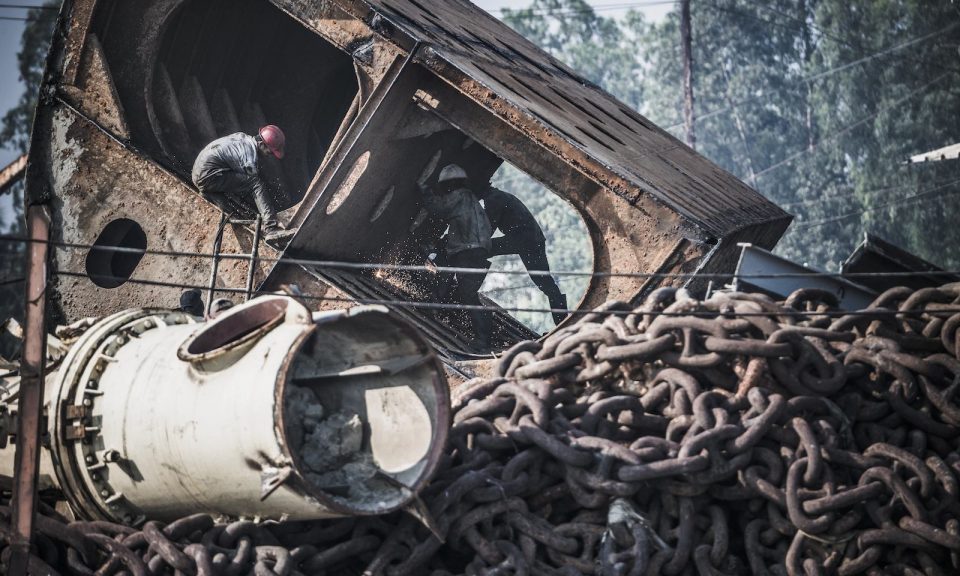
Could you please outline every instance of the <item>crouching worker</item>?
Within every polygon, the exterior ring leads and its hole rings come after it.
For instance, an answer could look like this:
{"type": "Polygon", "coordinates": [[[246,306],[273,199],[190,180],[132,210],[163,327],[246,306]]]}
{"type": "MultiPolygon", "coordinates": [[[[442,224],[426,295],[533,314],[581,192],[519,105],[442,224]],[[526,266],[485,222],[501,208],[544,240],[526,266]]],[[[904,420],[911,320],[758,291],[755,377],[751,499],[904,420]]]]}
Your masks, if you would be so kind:
{"type": "Polygon", "coordinates": [[[213,141],[202,150],[195,161],[192,172],[192,180],[204,198],[216,204],[220,209],[229,214],[234,212],[232,206],[253,200],[263,221],[264,239],[283,243],[295,234],[295,229],[285,230],[278,221],[275,208],[260,174],[260,155],[273,154],[278,160],[284,157],[285,137],[281,129],[271,124],[260,129],[257,137],[242,133],[236,133],[213,141]]]}
{"type": "MultiPolygon", "coordinates": [[[[467,186],[467,174],[461,167],[451,164],[442,169],[438,179],[436,192],[421,185],[425,209],[432,215],[440,219],[449,226],[444,249],[443,263],[447,267],[488,269],[490,265],[488,260],[492,231],[486,215],[476,196],[467,186]]],[[[455,297],[458,303],[473,306],[481,306],[478,292],[485,278],[486,273],[457,273],[455,297]]],[[[469,313],[474,333],[471,343],[473,347],[489,349],[493,321],[492,312],[486,310],[470,309],[469,313]]]]}

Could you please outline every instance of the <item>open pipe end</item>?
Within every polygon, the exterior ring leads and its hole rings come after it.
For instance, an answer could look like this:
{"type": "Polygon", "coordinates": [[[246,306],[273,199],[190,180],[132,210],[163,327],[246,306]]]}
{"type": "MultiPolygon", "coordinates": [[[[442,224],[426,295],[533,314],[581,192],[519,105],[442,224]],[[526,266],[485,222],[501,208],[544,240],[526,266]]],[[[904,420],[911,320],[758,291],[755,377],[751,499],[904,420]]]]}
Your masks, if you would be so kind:
{"type": "Polygon", "coordinates": [[[325,319],[301,344],[278,388],[278,415],[283,442],[306,491],[323,505],[342,515],[382,514],[405,506],[426,483],[436,468],[450,426],[450,399],[442,365],[423,337],[413,327],[382,309],[366,308],[325,319]]]}
{"type": "Polygon", "coordinates": [[[186,362],[199,363],[224,357],[232,352],[245,349],[264,335],[283,322],[287,314],[289,299],[281,297],[268,297],[258,299],[249,304],[230,310],[215,321],[208,323],[186,340],[177,351],[178,358],[186,362]]]}

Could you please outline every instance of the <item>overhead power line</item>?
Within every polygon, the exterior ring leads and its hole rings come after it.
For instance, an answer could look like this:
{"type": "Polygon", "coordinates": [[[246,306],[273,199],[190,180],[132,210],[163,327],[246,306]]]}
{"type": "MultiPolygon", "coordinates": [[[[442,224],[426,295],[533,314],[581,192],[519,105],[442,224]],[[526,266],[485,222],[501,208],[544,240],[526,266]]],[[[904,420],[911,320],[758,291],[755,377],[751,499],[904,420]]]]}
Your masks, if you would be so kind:
{"type": "MultiPolygon", "coordinates": [[[[875,52],[869,55],[862,54],[865,48],[861,45],[857,45],[836,35],[826,32],[814,23],[808,23],[796,17],[757,2],[746,1],[757,8],[769,11],[799,23],[804,26],[821,33],[825,37],[860,52],[862,56],[871,59],[884,50],[890,50],[889,54],[883,55],[893,55],[893,52],[898,52],[904,48],[950,31],[960,23],[953,24],[938,32],[931,33],[928,37],[915,38],[897,46],[875,52]]],[[[748,12],[730,7],[724,7],[706,0],[700,0],[704,6],[750,19],[773,26],[785,29],[789,31],[802,32],[798,27],[786,25],[775,21],[763,19],[748,12]]],[[[896,54],[895,57],[925,64],[931,64],[942,69],[960,72],[960,69],[950,67],[906,54],[896,54]]]]}
{"type": "Polygon", "coordinates": [[[907,196],[899,200],[889,202],[830,218],[809,222],[798,222],[792,228],[811,228],[845,220],[868,213],[883,209],[912,204],[919,200],[933,196],[946,197],[959,191],[952,191],[945,193],[939,193],[939,191],[955,184],[960,183],[960,179],[957,179],[923,191],[914,195],[907,196]]]}
{"type": "Polygon", "coordinates": [[[796,201],[787,203],[777,204],[779,207],[784,209],[793,207],[812,206],[820,205],[824,203],[839,200],[850,200],[859,197],[880,197],[910,189],[916,188],[916,183],[906,183],[901,185],[891,186],[863,191],[853,190],[849,190],[844,192],[823,197],[796,201]]]}
{"type": "MultiPolygon", "coordinates": [[[[300,294],[296,298],[311,301],[337,302],[356,305],[380,305],[419,309],[460,311],[477,310],[511,312],[557,313],[608,316],[627,316],[639,313],[634,310],[581,310],[565,308],[509,307],[400,300],[393,299],[357,298],[300,294]]],[[[942,307],[933,311],[924,309],[908,310],[899,310],[882,308],[853,311],[840,310],[818,311],[805,311],[785,309],[781,312],[739,312],[734,315],[738,317],[768,317],[780,315],[794,317],[869,317],[873,318],[919,316],[935,313],[943,316],[960,313],[960,307],[942,307]]],[[[209,290],[209,286],[153,280],[104,276],[105,279],[123,280],[129,284],[184,289],[209,290]]],[[[663,311],[638,312],[642,315],[654,317],[664,316],[669,317],[704,316],[711,318],[722,316],[719,311],[696,311],[669,312],[663,311]]],[[[219,287],[214,291],[229,294],[247,295],[246,289],[219,287]]],[[[70,277],[87,278],[86,274],[73,272],[57,271],[51,274],[70,277]]]]}
{"type": "Polygon", "coordinates": [[[902,184],[902,185],[882,187],[860,192],[856,190],[850,190],[846,192],[809,200],[801,200],[792,202],[776,204],[781,208],[787,208],[796,206],[815,205],[830,201],[847,199],[862,195],[867,196],[885,194],[891,192],[895,192],[914,187],[916,184],[902,184]]]}
{"type": "MultiPolygon", "coordinates": [[[[432,272],[436,271],[457,274],[501,274],[506,275],[575,277],[657,279],[729,279],[733,274],[729,273],[615,272],[568,271],[504,270],[492,271],[486,268],[474,268],[375,263],[288,258],[257,257],[256,262],[295,265],[317,269],[365,271],[391,270],[398,271],[432,272]]],[[[40,243],[63,249],[99,251],[106,253],[119,253],[177,258],[181,257],[243,261],[252,260],[251,254],[230,253],[216,254],[198,252],[147,250],[132,248],[51,241],[38,241],[16,236],[0,235],[0,242],[25,244],[40,243]]],[[[770,279],[824,277],[829,278],[908,278],[914,276],[913,272],[852,273],[846,274],[829,272],[763,273],[737,275],[741,278],[770,279]]],[[[924,274],[952,276],[960,275],[960,270],[932,272],[924,274]]],[[[941,188],[960,180],[941,185],[941,188]]]]}
{"type": "MultiPolygon", "coordinates": [[[[862,53],[864,49],[862,44],[852,42],[848,39],[844,38],[834,31],[825,29],[814,22],[808,22],[808,21],[773,7],[766,5],[762,2],[753,2],[754,6],[760,9],[771,12],[796,22],[802,26],[816,32],[820,35],[837,43],[862,53]]],[[[897,54],[895,57],[924,64],[931,64],[936,67],[946,70],[955,70],[939,63],[913,56],[909,54],[897,54]]]]}
{"type": "Polygon", "coordinates": [[[949,72],[941,75],[929,82],[913,90],[905,96],[894,101],[880,108],[875,112],[865,116],[855,122],[820,139],[813,146],[809,146],[798,152],[793,154],[754,174],[748,180],[755,184],[759,177],[774,171],[790,163],[799,158],[818,150],[821,146],[866,123],[875,118],[880,114],[904,103],[923,93],[930,87],[947,77],[949,72]]]}
{"type": "MultiPolygon", "coordinates": [[[[946,33],[957,27],[960,23],[956,23],[937,32],[909,40],[896,46],[885,48],[873,53],[865,55],[857,60],[838,65],[832,68],[804,77],[786,81],[786,85],[794,88],[798,88],[810,82],[830,76],[873,60],[881,56],[890,56],[904,48],[946,33]]],[[[736,101],[731,105],[698,114],[697,120],[701,122],[712,117],[724,114],[749,103],[769,99],[768,95],[763,94],[736,101]]],[[[677,122],[664,129],[671,130],[684,126],[683,122],[677,122]]],[[[939,67],[950,72],[960,73],[960,69],[956,69],[944,66],[939,67]]],[[[741,12],[727,10],[732,13],[738,14],[741,12]]],[[[712,6],[708,2],[705,6],[712,6]]]]}
{"type": "MultiPolygon", "coordinates": [[[[816,81],[829,73],[833,73],[847,69],[906,48],[942,35],[960,26],[960,23],[954,23],[938,31],[916,38],[907,41],[889,48],[848,63],[831,70],[813,75],[806,78],[808,82],[816,81]]],[[[950,70],[957,71],[955,68],[950,70]]]]}

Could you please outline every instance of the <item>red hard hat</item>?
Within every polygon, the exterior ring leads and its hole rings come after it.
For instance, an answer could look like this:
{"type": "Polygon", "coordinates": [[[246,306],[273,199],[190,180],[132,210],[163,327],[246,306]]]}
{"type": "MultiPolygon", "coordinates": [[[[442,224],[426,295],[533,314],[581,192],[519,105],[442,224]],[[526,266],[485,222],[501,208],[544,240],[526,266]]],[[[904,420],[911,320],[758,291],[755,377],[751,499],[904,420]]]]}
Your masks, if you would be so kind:
{"type": "Polygon", "coordinates": [[[274,125],[268,125],[261,128],[258,133],[260,137],[276,158],[281,159],[284,157],[285,145],[285,136],[282,130],[278,127],[274,125]]]}

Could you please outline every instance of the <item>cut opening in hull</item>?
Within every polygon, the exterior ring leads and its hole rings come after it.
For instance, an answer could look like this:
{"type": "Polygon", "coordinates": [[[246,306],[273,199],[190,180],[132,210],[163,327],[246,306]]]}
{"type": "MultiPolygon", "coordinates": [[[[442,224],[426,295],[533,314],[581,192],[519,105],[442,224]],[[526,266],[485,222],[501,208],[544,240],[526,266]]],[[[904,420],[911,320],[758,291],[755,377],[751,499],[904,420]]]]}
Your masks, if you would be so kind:
{"type": "Polygon", "coordinates": [[[101,2],[93,27],[102,44],[121,100],[129,118],[134,144],[159,155],[162,162],[187,181],[196,155],[211,140],[237,132],[254,134],[265,124],[279,125],[287,135],[287,154],[283,160],[263,159],[261,167],[279,209],[297,204],[323,160],[359,90],[353,59],[266,0],[168,0],[161,2],[142,0],[101,2]],[[137,37],[137,29],[143,29],[138,45],[132,47],[129,37],[137,37]]]}

